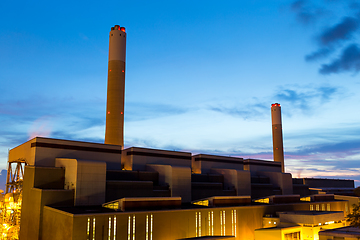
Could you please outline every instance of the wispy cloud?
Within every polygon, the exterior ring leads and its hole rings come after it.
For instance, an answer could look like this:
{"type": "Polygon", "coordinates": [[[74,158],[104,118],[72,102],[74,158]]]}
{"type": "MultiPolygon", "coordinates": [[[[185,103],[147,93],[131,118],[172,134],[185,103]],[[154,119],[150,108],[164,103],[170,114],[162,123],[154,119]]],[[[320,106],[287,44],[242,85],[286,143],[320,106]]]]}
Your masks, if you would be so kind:
{"type": "Polygon", "coordinates": [[[315,23],[318,18],[322,15],[324,14],[324,9],[319,7],[314,6],[309,3],[309,1],[303,0],[295,0],[290,6],[290,10],[295,13],[296,17],[296,18],[301,24],[305,25],[309,25],[315,23]]]}
{"type": "Polygon", "coordinates": [[[312,88],[310,87],[303,87],[283,88],[275,95],[275,99],[279,99],[282,102],[287,102],[298,108],[303,110],[307,110],[319,105],[319,104],[323,104],[331,100],[339,92],[339,88],[332,86],[321,86],[312,88]]]}
{"type": "Polygon", "coordinates": [[[325,45],[326,46],[342,42],[353,39],[353,37],[355,33],[359,28],[359,20],[358,18],[350,17],[344,17],[340,22],[331,27],[327,28],[322,32],[318,38],[321,45],[325,45]]]}
{"type": "Polygon", "coordinates": [[[325,75],[335,73],[349,72],[353,72],[356,73],[360,71],[360,50],[359,45],[355,44],[351,44],[345,48],[339,58],[334,60],[331,62],[327,64],[323,64],[320,69],[319,71],[320,73],[325,75]]]}
{"type": "Polygon", "coordinates": [[[136,102],[128,102],[130,103],[126,103],[126,109],[125,120],[128,121],[137,121],[142,120],[162,117],[172,115],[176,115],[185,113],[190,110],[176,106],[167,104],[152,103],[136,102]]]}
{"type": "Polygon", "coordinates": [[[303,24],[309,22],[313,22],[317,19],[321,18],[323,26],[317,27],[316,42],[318,49],[305,56],[305,60],[309,62],[323,60],[325,61],[332,57],[333,54],[340,52],[340,57],[330,60],[330,63],[320,65],[319,73],[323,75],[334,74],[338,74],[346,72],[357,73],[360,69],[359,63],[360,61],[360,51],[356,43],[356,40],[360,32],[360,5],[358,2],[350,0],[340,1],[334,1],[324,0],[323,3],[322,11],[328,12],[332,12],[331,18],[327,17],[326,14],[314,14],[318,8],[312,2],[303,0],[297,0],[290,5],[290,9],[295,13],[297,19],[303,19],[299,22],[303,24]],[[333,9],[337,9],[339,8],[343,8],[347,9],[347,13],[342,16],[337,16],[340,11],[330,10],[333,9]]]}
{"type": "Polygon", "coordinates": [[[313,61],[320,60],[327,57],[332,53],[334,52],[334,49],[329,47],[323,47],[325,48],[321,48],[312,53],[305,56],[305,60],[309,62],[313,61]]]}
{"type": "Polygon", "coordinates": [[[269,111],[269,104],[260,103],[256,103],[254,104],[249,104],[243,105],[245,104],[238,104],[240,105],[235,107],[219,106],[210,106],[209,109],[210,110],[221,113],[230,115],[236,117],[240,117],[244,119],[250,119],[262,117],[269,111]]]}

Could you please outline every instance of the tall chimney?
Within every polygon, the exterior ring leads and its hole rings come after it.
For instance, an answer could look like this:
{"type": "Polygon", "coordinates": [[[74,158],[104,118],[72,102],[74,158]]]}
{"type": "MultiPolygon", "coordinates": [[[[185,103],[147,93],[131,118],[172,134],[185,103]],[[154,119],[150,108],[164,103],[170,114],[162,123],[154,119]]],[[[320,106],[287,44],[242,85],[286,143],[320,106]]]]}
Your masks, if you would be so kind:
{"type": "Polygon", "coordinates": [[[118,25],[114,25],[116,26],[112,27],[109,36],[109,51],[108,74],[107,100],[106,121],[105,140],[105,144],[121,145],[123,148],[124,144],[124,104],[125,82],[125,69],[126,47],[126,35],[125,28],[118,25]]]}
{"type": "Polygon", "coordinates": [[[282,130],[281,111],[281,107],[279,103],[276,103],[271,105],[272,126],[273,146],[273,153],[274,161],[277,162],[281,162],[281,164],[282,172],[286,172],[284,170],[284,160],[283,141],[282,130]]]}

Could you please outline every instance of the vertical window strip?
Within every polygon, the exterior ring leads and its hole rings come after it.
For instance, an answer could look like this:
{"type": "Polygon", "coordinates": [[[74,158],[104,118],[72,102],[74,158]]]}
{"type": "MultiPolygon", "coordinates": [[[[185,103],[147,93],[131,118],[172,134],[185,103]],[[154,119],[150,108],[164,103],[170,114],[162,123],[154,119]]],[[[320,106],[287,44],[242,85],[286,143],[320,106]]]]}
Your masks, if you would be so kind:
{"type": "Polygon", "coordinates": [[[211,215],[209,211],[208,213],[208,236],[212,235],[211,234],[211,215]]]}
{"type": "Polygon", "coordinates": [[[109,218],[109,222],[108,225],[109,223],[108,230],[108,240],[111,240],[111,232],[112,220],[110,216],[109,218]]]}
{"type": "Polygon", "coordinates": [[[87,240],[90,240],[90,221],[91,221],[89,217],[87,220],[87,240]]]}
{"type": "Polygon", "coordinates": [[[232,225],[232,236],[234,236],[234,212],[232,209],[231,213],[232,225]]]}
{"type": "Polygon", "coordinates": [[[213,211],[211,211],[211,235],[214,236],[214,230],[213,217],[213,211]]]}
{"type": "Polygon", "coordinates": [[[222,215],[222,211],[220,211],[220,222],[221,236],[223,236],[223,223],[222,218],[223,220],[222,215]]]}
{"type": "Polygon", "coordinates": [[[196,221],[195,226],[196,230],[195,233],[195,237],[198,237],[198,216],[196,211],[195,213],[195,223],[196,221]]]}
{"type": "Polygon", "coordinates": [[[330,211],[330,204],[327,204],[327,211],[330,211]]]}
{"type": "Polygon", "coordinates": [[[114,232],[113,236],[113,240],[116,240],[116,229],[117,225],[116,224],[116,216],[114,216],[113,227],[114,229],[113,234],[114,232]]]}
{"type": "Polygon", "coordinates": [[[345,209],[346,213],[348,213],[348,209],[349,211],[348,206],[348,202],[346,202],[345,205],[345,209]]]}
{"type": "Polygon", "coordinates": [[[225,211],[223,211],[223,224],[224,232],[223,230],[224,237],[226,235],[225,230],[225,211]]]}
{"type": "Polygon", "coordinates": [[[237,223],[236,210],[234,210],[234,224],[235,222],[234,227],[235,233],[235,237],[237,237],[237,223]]]}
{"type": "Polygon", "coordinates": [[[199,227],[199,237],[203,236],[202,235],[201,226],[201,212],[199,212],[199,219],[198,217],[199,221],[199,225],[198,223],[199,227]]]}
{"type": "Polygon", "coordinates": [[[136,232],[135,225],[136,225],[135,222],[135,215],[133,215],[133,240],[135,240],[135,230],[136,232]]]}
{"type": "Polygon", "coordinates": [[[154,239],[152,238],[153,234],[153,216],[151,213],[150,227],[150,240],[154,239]]]}
{"type": "Polygon", "coordinates": [[[92,235],[93,240],[95,240],[95,232],[96,234],[95,229],[96,225],[95,220],[95,216],[93,219],[93,227],[92,231],[93,229],[92,233],[93,231],[93,237],[92,235]]]}
{"type": "Polygon", "coordinates": [[[131,236],[131,216],[129,216],[128,219],[128,240],[132,239],[130,238],[131,236]]]}
{"type": "Polygon", "coordinates": [[[148,240],[149,234],[149,217],[150,216],[146,215],[146,240],[148,240]]]}

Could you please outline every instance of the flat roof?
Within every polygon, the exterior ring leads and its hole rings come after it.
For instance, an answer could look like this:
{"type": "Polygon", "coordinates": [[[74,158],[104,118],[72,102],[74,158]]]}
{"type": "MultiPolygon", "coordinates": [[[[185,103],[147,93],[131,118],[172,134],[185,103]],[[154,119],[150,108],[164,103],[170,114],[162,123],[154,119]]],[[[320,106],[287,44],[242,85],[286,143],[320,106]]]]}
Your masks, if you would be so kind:
{"type": "Polygon", "coordinates": [[[298,215],[303,215],[314,216],[328,214],[332,214],[341,212],[342,214],[342,211],[290,211],[288,212],[277,212],[280,214],[298,215]]]}
{"type": "Polygon", "coordinates": [[[321,231],[320,230],[319,235],[339,236],[345,237],[346,236],[360,236],[360,229],[355,227],[347,226],[349,227],[344,227],[340,228],[332,229],[321,231]]]}

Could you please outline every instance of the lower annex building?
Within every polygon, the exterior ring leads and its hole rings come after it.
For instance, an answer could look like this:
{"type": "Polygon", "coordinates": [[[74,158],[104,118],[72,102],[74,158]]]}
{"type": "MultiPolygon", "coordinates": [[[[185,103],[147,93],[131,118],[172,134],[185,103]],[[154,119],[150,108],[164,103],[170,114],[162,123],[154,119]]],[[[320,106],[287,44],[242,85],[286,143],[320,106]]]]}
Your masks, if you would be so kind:
{"type": "MultiPolygon", "coordinates": [[[[263,239],[264,235],[275,236],[269,239],[317,239],[320,230],[344,226],[344,218],[349,210],[348,201],[334,198],[334,194],[319,194],[311,195],[311,186],[299,183],[302,179],[293,179],[290,173],[282,173],[280,162],[199,154],[193,155],[187,152],[168,151],[133,147],[121,151],[121,146],[37,137],[9,151],[9,160],[25,159],[28,164],[25,168],[23,187],[23,200],[20,231],[20,239],[87,239],[162,240],[194,238],[208,236],[204,239],[263,239]]],[[[324,184],[353,188],[353,180],[342,180],[320,179],[324,184]]]]}

